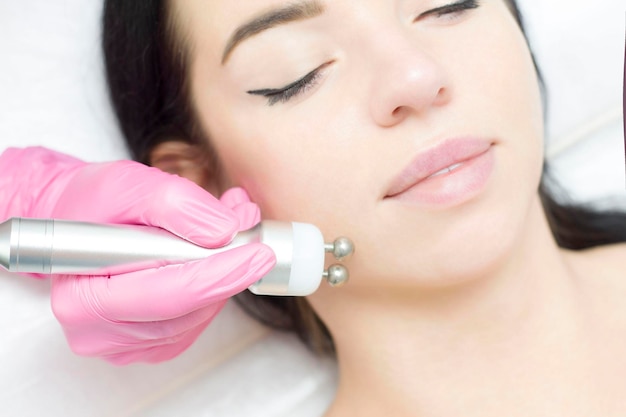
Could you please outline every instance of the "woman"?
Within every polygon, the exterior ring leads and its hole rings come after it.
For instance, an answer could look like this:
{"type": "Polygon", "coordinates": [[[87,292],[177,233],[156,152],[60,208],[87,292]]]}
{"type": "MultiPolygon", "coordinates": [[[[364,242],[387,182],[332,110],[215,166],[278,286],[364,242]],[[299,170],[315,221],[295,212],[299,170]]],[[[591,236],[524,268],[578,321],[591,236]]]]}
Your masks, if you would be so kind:
{"type": "Polygon", "coordinates": [[[245,188],[267,218],[314,222],[327,236],[348,235],[356,242],[357,253],[349,262],[352,282],[341,289],[323,288],[307,300],[270,300],[274,308],[289,312],[305,341],[321,350],[335,350],[341,372],[338,394],[327,415],[556,415],[622,415],[618,377],[626,372],[625,365],[612,360],[623,352],[626,315],[620,304],[626,251],[623,244],[600,246],[591,250],[570,251],[625,240],[623,217],[558,206],[540,185],[543,165],[543,118],[538,77],[522,31],[516,5],[505,1],[381,1],[268,1],[209,2],[176,0],[135,4],[108,0],[105,10],[104,42],[112,100],[131,149],[138,160],[193,179],[215,195],[233,185],[245,188]]]}

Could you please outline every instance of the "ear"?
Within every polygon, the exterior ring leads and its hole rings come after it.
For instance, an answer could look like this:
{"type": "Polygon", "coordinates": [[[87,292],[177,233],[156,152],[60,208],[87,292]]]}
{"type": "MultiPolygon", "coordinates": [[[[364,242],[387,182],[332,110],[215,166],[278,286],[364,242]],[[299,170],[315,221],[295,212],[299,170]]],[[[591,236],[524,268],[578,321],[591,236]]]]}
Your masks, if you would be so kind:
{"type": "Polygon", "coordinates": [[[194,182],[208,191],[212,194],[219,197],[219,192],[220,188],[215,167],[210,167],[210,159],[205,150],[196,145],[177,140],[171,140],[159,144],[152,149],[149,156],[149,164],[166,172],[186,178],[194,182]]]}

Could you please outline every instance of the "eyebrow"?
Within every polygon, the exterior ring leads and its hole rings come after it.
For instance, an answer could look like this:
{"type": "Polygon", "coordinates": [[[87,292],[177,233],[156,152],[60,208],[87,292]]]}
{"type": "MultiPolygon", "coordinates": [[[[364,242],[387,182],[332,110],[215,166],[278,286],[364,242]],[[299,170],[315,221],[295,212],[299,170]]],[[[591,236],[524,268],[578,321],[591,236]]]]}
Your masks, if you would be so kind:
{"type": "Polygon", "coordinates": [[[318,16],[324,12],[324,6],[317,0],[309,0],[296,3],[283,7],[265,12],[238,27],[231,36],[228,41],[222,56],[222,65],[225,64],[233,50],[243,41],[264,31],[283,24],[311,18],[318,16]]]}

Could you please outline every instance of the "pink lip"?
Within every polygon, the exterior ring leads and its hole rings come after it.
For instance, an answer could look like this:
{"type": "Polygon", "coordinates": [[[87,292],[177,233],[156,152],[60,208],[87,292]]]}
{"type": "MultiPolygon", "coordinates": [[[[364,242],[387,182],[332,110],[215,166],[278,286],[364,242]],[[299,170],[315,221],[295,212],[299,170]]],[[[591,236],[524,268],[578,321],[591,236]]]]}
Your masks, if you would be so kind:
{"type": "Polygon", "coordinates": [[[474,138],[456,138],[446,140],[434,147],[421,153],[404,169],[392,181],[385,198],[391,198],[403,200],[409,200],[419,203],[439,205],[447,205],[460,202],[470,197],[481,190],[489,177],[493,166],[493,153],[489,152],[492,146],[490,141],[474,138]],[[451,171],[432,176],[442,170],[457,164],[461,164],[451,171]]]}

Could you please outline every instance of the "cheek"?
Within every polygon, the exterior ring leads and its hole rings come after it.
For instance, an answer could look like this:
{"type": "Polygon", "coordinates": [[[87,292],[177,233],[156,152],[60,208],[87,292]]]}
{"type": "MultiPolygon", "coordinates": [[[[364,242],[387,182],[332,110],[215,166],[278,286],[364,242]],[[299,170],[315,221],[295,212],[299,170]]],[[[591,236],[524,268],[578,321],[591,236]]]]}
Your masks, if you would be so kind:
{"type": "Polygon", "coordinates": [[[361,116],[349,107],[339,108],[329,106],[325,100],[322,105],[313,103],[293,109],[284,108],[250,109],[250,105],[228,98],[234,96],[233,91],[224,91],[229,88],[222,83],[203,97],[199,95],[196,104],[200,117],[220,160],[222,169],[230,185],[243,187],[249,193],[252,200],[260,206],[263,218],[313,223],[321,229],[324,236],[333,237],[344,234],[360,222],[354,213],[364,213],[371,203],[373,192],[365,190],[366,184],[376,184],[375,174],[368,162],[377,151],[357,144],[354,126],[363,125],[355,121],[361,116]],[[356,188],[354,178],[360,179],[356,188]],[[211,105],[218,102],[220,106],[211,105]]]}
{"type": "MultiPolygon", "coordinates": [[[[480,42],[465,52],[459,61],[466,64],[456,68],[456,78],[465,79],[465,85],[473,87],[472,93],[474,101],[489,107],[491,124],[509,126],[522,120],[526,127],[540,134],[543,130],[543,118],[541,108],[541,100],[536,72],[528,46],[518,26],[508,12],[504,11],[506,18],[494,17],[489,29],[481,29],[480,42]]],[[[484,106],[474,106],[478,111],[484,106]]]]}
{"type": "Polygon", "coordinates": [[[324,203],[320,197],[323,190],[322,184],[326,183],[329,179],[324,177],[324,173],[314,168],[319,165],[319,158],[309,153],[307,158],[302,157],[307,154],[304,150],[296,151],[289,146],[275,148],[269,145],[258,150],[256,158],[242,162],[239,166],[231,164],[233,177],[237,177],[237,182],[247,190],[255,202],[260,205],[264,217],[272,219],[315,222],[317,215],[324,211],[324,203]]]}
{"type": "Polygon", "coordinates": [[[464,91],[460,94],[463,107],[469,110],[465,117],[476,126],[483,126],[485,136],[494,136],[502,149],[502,164],[508,167],[509,180],[513,183],[520,182],[522,186],[534,192],[540,176],[543,162],[543,138],[544,132],[542,103],[537,75],[528,46],[517,24],[502,4],[502,10],[496,10],[501,16],[490,16],[492,24],[487,28],[477,29],[481,34],[479,38],[485,40],[464,53],[463,60],[467,65],[455,69],[456,79],[464,79],[464,91]]]}
{"type": "Polygon", "coordinates": [[[540,92],[537,75],[529,50],[522,35],[516,29],[511,35],[509,57],[505,62],[507,63],[503,72],[504,84],[496,99],[503,103],[501,113],[505,123],[510,143],[505,143],[511,152],[511,166],[519,168],[519,176],[526,182],[525,186],[531,186],[531,192],[535,191],[542,171],[544,154],[544,135],[543,112],[540,92]]]}
{"type": "Polygon", "coordinates": [[[226,175],[232,184],[243,187],[250,195],[251,199],[261,207],[263,218],[314,223],[321,228],[332,228],[328,221],[333,210],[329,202],[337,199],[333,187],[333,170],[327,167],[329,145],[319,138],[328,137],[323,132],[314,130],[313,126],[307,126],[307,132],[295,131],[283,125],[273,125],[266,120],[243,121],[231,118],[226,124],[222,118],[222,124],[225,128],[224,132],[215,131],[213,135],[214,143],[226,175]]]}

